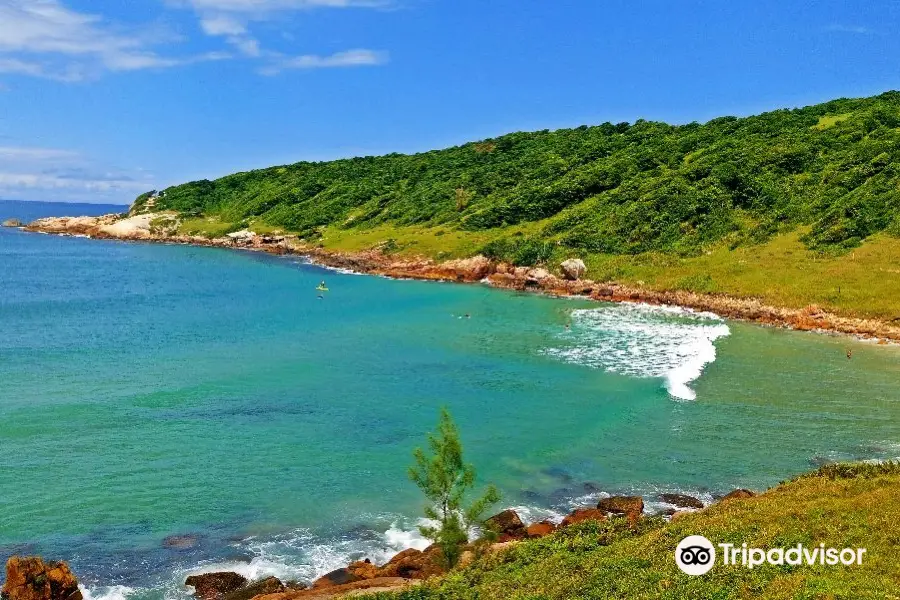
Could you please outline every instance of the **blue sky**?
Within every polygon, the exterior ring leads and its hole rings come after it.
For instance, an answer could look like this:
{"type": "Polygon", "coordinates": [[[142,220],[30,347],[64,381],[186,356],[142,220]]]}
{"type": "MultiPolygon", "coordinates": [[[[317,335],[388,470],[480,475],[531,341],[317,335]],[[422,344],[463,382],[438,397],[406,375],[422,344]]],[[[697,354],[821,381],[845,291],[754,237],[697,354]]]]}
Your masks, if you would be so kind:
{"type": "Polygon", "coordinates": [[[865,96],[900,87],[899,1],[721,1],[347,0],[0,0],[0,198],[129,203],[139,192],[190,180],[294,161],[433,149],[509,132],[644,118],[680,122],[808,104],[844,96],[865,96]]]}

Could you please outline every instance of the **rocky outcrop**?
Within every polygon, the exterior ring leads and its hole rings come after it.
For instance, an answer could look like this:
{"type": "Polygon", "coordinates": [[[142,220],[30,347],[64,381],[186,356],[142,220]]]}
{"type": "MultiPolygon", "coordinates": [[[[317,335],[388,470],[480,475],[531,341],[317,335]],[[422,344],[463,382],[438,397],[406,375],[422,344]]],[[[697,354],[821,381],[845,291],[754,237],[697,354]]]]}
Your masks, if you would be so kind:
{"type": "Polygon", "coordinates": [[[608,498],[604,498],[599,501],[597,507],[600,510],[609,513],[625,516],[632,520],[642,517],[644,506],[643,498],[640,496],[613,496],[608,498]]]}
{"type": "Polygon", "coordinates": [[[559,527],[566,527],[573,524],[590,520],[599,521],[604,521],[608,519],[604,511],[594,508],[580,508],[574,510],[565,517],[559,527]]]}
{"type": "Polygon", "coordinates": [[[4,220],[0,226],[5,227],[15,228],[19,227],[23,227],[24,225],[20,220],[13,218],[4,220]]]}
{"type": "Polygon", "coordinates": [[[556,531],[557,527],[554,523],[545,520],[540,522],[529,525],[526,530],[527,538],[534,539],[544,537],[556,531]]]}
{"type": "Polygon", "coordinates": [[[286,591],[286,587],[277,577],[271,576],[252,583],[234,591],[225,594],[224,600],[249,600],[261,595],[280,593],[286,591]]]}
{"type": "Polygon", "coordinates": [[[750,490],[744,489],[736,489],[722,497],[721,500],[722,502],[737,499],[742,499],[754,497],[756,494],[750,490]]]}
{"type": "Polygon", "coordinates": [[[397,577],[377,577],[377,578],[361,580],[349,583],[327,587],[313,588],[305,590],[290,590],[280,593],[258,596],[255,600],[324,600],[328,599],[352,597],[363,594],[372,594],[381,592],[397,591],[417,584],[420,582],[397,577]]]}
{"type": "Polygon", "coordinates": [[[0,592],[0,596],[5,600],[82,600],[82,595],[78,587],[77,579],[65,562],[45,562],[39,557],[25,557],[13,556],[6,563],[6,580],[0,592]]]}
{"type": "Polygon", "coordinates": [[[224,600],[227,594],[234,592],[244,587],[248,584],[248,580],[244,577],[234,572],[214,572],[189,576],[185,581],[185,585],[194,587],[196,596],[204,600],[224,600]]]}
{"type": "Polygon", "coordinates": [[[479,281],[491,274],[494,270],[494,265],[490,260],[482,255],[478,255],[471,258],[452,260],[438,264],[439,269],[445,271],[449,274],[448,279],[455,279],[465,281],[479,281]]]}
{"type": "Polygon", "coordinates": [[[691,508],[700,509],[704,508],[704,503],[700,500],[694,497],[676,493],[664,493],[659,495],[659,500],[661,501],[679,508],[691,508]]]}
{"type": "Polygon", "coordinates": [[[486,526],[498,534],[498,542],[523,539],[527,537],[526,527],[515,510],[508,509],[491,517],[484,522],[486,526]]]}
{"type": "Polygon", "coordinates": [[[386,564],[376,571],[378,577],[400,577],[408,579],[423,579],[444,573],[445,569],[441,566],[441,552],[439,547],[434,544],[422,551],[410,548],[397,554],[386,564]]]}
{"type": "Polygon", "coordinates": [[[565,279],[573,281],[581,279],[583,277],[587,270],[585,263],[579,258],[574,258],[561,262],[560,267],[565,279]]]}
{"type": "Polygon", "coordinates": [[[329,572],[313,582],[312,587],[314,589],[343,585],[362,580],[366,578],[357,575],[348,568],[340,568],[329,572]]]}

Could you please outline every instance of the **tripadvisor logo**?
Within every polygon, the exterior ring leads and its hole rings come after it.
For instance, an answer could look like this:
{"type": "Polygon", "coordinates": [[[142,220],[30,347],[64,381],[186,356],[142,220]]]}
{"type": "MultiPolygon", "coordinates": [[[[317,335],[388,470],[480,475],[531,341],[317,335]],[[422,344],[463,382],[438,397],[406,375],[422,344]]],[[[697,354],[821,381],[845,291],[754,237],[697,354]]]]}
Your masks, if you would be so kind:
{"type": "Polygon", "coordinates": [[[685,573],[691,575],[702,575],[708,572],[714,565],[716,554],[715,548],[709,540],[703,536],[697,535],[685,537],[678,545],[675,552],[675,558],[677,566],[685,573]]]}
{"type": "MultiPolygon", "coordinates": [[[[821,565],[834,566],[840,564],[847,566],[854,565],[861,565],[866,548],[847,548],[841,549],[827,548],[822,544],[812,547],[807,547],[801,544],[788,548],[776,548],[765,550],[758,548],[749,548],[746,543],[739,546],[728,543],[721,543],[717,545],[721,551],[722,564],[729,566],[739,565],[751,569],[765,564],[776,565],[821,565]]],[[[675,561],[679,568],[688,575],[702,575],[711,570],[716,561],[716,547],[705,536],[693,535],[685,538],[679,543],[675,551],[675,561]]]]}

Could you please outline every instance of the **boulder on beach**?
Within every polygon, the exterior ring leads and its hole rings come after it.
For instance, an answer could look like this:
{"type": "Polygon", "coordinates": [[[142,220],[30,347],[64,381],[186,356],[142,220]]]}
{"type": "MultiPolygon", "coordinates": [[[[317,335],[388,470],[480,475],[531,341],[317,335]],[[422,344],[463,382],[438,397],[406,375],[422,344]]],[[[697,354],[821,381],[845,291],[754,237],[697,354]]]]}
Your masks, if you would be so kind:
{"type": "Polygon", "coordinates": [[[527,537],[532,539],[544,537],[554,532],[558,528],[555,524],[546,520],[528,526],[526,531],[527,533],[527,537]]]}
{"type": "Polygon", "coordinates": [[[596,508],[580,508],[575,510],[566,516],[561,523],[559,527],[565,527],[577,523],[590,520],[599,521],[605,521],[607,518],[606,513],[596,508]]]}
{"type": "Polygon", "coordinates": [[[750,490],[744,489],[736,489],[723,497],[720,501],[726,501],[736,499],[741,499],[754,497],[756,494],[750,490]]]}
{"type": "Polygon", "coordinates": [[[639,518],[643,514],[644,505],[642,497],[638,496],[614,496],[601,499],[598,503],[597,508],[602,511],[615,514],[624,515],[631,519],[639,518]]]}
{"type": "Polygon", "coordinates": [[[527,535],[526,527],[515,510],[507,509],[491,517],[485,521],[485,525],[499,535],[498,541],[502,542],[513,540],[524,539],[527,535]]]}
{"type": "Polygon", "coordinates": [[[468,281],[478,281],[486,277],[494,272],[494,265],[489,259],[482,255],[478,255],[471,258],[452,260],[441,263],[439,268],[452,272],[457,279],[468,281]]]}
{"type": "Polygon", "coordinates": [[[224,600],[226,594],[240,589],[247,585],[248,581],[245,577],[233,572],[214,572],[189,576],[185,581],[185,585],[194,587],[196,596],[205,600],[224,600]]]}
{"type": "Polygon", "coordinates": [[[77,579],[65,562],[45,562],[39,557],[26,557],[12,556],[6,564],[6,580],[0,592],[4,600],[82,600],[82,595],[78,587],[77,579]]]}
{"type": "Polygon", "coordinates": [[[676,493],[664,493],[659,495],[660,501],[673,505],[679,508],[692,508],[701,509],[704,507],[704,503],[700,500],[692,496],[676,493]]]}
{"type": "Polygon", "coordinates": [[[21,227],[25,225],[19,220],[14,218],[10,218],[2,222],[2,227],[12,227],[10,228],[21,227]]]}
{"type": "Polygon", "coordinates": [[[585,263],[579,258],[574,258],[563,261],[560,266],[565,278],[569,280],[580,280],[587,270],[585,263]]]}
{"type": "Polygon", "coordinates": [[[444,569],[441,565],[441,549],[434,543],[423,551],[408,549],[397,554],[386,564],[378,570],[377,577],[401,577],[409,579],[423,579],[444,573],[444,569]]]}

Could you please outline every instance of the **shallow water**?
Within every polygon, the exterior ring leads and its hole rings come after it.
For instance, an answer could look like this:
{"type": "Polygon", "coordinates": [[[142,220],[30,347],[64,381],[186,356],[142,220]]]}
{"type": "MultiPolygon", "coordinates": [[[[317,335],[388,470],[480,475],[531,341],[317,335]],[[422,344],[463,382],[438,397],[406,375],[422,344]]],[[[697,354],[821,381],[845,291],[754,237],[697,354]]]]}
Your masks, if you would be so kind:
{"type": "MultiPolygon", "coordinates": [[[[288,258],[217,249],[97,241],[0,230],[0,505],[0,556],[26,551],[69,560],[93,597],[179,597],[184,573],[227,566],[250,575],[310,579],[363,554],[378,560],[421,540],[412,532],[423,501],[404,475],[412,451],[434,425],[440,405],[449,406],[462,431],[468,458],[478,466],[480,480],[499,484],[506,505],[520,507],[532,520],[559,513],[600,493],[678,491],[711,497],[736,487],[765,487],[829,460],[900,457],[900,354],[897,349],[836,337],[769,329],[676,310],[553,299],[466,285],[403,281],[335,273],[288,258]],[[325,278],[331,291],[320,300],[314,287],[325,278]]],[[[11,206],[0,202],[0,215],[32,217],[17,211],[85,212],[67,205],[11,206]]]]}

